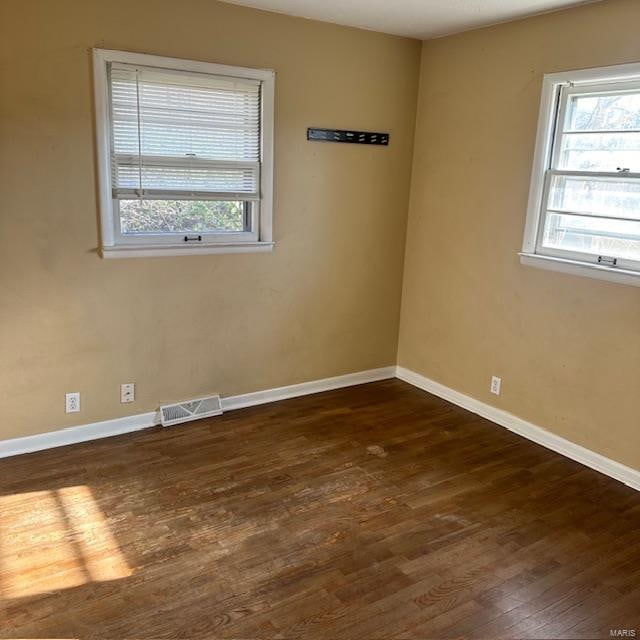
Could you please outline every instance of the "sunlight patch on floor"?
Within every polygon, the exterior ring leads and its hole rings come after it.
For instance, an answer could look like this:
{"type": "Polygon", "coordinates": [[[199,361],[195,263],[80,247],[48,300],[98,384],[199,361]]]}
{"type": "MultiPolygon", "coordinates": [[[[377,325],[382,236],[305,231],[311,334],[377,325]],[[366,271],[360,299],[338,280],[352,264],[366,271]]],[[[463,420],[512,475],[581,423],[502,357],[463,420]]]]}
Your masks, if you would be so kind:
{"type": "Polygon", "coordinates": [[[76,587],[90,582],[112,580],[129,577],[132,573],[109,527],[107,520],[95,500],[89,486],[73,486],[52,490],[0,496],[0,595],[4,598],[18,598],[76,587]]]}

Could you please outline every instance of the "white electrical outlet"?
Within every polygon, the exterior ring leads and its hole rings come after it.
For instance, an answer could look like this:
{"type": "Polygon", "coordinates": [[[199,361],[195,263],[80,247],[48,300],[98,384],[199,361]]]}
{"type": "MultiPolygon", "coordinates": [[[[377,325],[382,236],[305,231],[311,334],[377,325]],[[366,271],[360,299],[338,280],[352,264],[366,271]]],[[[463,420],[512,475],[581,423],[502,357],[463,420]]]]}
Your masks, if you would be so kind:
{"type": "Polygon", "coordinates": [[[80,412],[80,392],[73,392],[65,394],[65,409],[66,413],[71,413],[80,412]]]}
{"type": "Polygon", "coordinates": [[[135,401],[135,383],[126,383],[121,385],[121,403],[131,403],[135,401]]]}
{"type": "Polygon", "coordinates": [[[494,376],[492,376],[490,389],[491,393],[492,393],[496,395],[500,395],[501,391],[501,382],[502,382],[501,378],[494,376]]]}

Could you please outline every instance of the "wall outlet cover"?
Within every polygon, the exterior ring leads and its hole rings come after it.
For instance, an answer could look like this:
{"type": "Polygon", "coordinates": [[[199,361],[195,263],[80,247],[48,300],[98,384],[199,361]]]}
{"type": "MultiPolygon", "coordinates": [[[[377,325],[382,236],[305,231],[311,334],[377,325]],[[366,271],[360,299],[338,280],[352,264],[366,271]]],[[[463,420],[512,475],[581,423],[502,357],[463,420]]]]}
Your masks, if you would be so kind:
{"type": "Polygon", "coordinates": [[[135,401],[135,383],[125,383],[121,385],[121,397],[120,399],[121,403],[131,403],[135,401]]]}
{"type": "Polygon", "coordinates": [[[70,392],[65,395],[65,409],[66,413],[71,413],[80,412],[80,392],[70,392]]]}

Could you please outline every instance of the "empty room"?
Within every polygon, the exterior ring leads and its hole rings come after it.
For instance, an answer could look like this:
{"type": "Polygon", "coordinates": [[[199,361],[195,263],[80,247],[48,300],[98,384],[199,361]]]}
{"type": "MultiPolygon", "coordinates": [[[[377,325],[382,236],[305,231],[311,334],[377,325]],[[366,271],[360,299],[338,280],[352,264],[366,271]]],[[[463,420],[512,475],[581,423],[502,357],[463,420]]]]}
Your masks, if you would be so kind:
{"type": "Polygon", "coordinates": [[[591,639],[640,638],[640,1],[624,0],[0,0],[0,559],[0,638],[284,640],[591,639]]]}

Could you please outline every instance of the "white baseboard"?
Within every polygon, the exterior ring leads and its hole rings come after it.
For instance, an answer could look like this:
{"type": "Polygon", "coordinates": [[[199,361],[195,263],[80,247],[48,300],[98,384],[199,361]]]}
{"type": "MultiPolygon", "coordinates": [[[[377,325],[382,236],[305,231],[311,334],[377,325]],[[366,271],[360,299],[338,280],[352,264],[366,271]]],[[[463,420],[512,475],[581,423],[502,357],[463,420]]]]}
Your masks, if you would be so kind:
{"type": "Polygon", "coordinates": [[[468,410],[536,443],[626,484],[636,490],[640,490],[640,471],[624,465],[574,443],[514,415],[485,403],[402,367],[398,366],[396,370],[396,377],[412,385],[468,410]]]}
{"type": "MultiPolygon", "coordinates": [[[[157,411],[66,428],[46,433],[0,441],[0,458],[13,456],[133,432],[158,425],[160,421],[157,411]]],[[[387,379],[395,378],[396,366],[369,370],[256,392],[222,398],[223,410],[228,411],[300,396],[387,379]]]]}
{"type": "Polygon", "coordinates": [[[222,404],[225,411],[243,408],[306,395],[387,379],[393,379],[396,375],[396,366],[369,370],[323,379],[240,395],[229,397],[222,399],[222,404]]]}
{"type": "Polygon", "coordinates": [[[66,428],[55,431],[7,440],[0,441],[0,458],[38,451],[132,432],[144,429],[159,424],[159,418],[156,411],[135,415],[66,428]]]}

